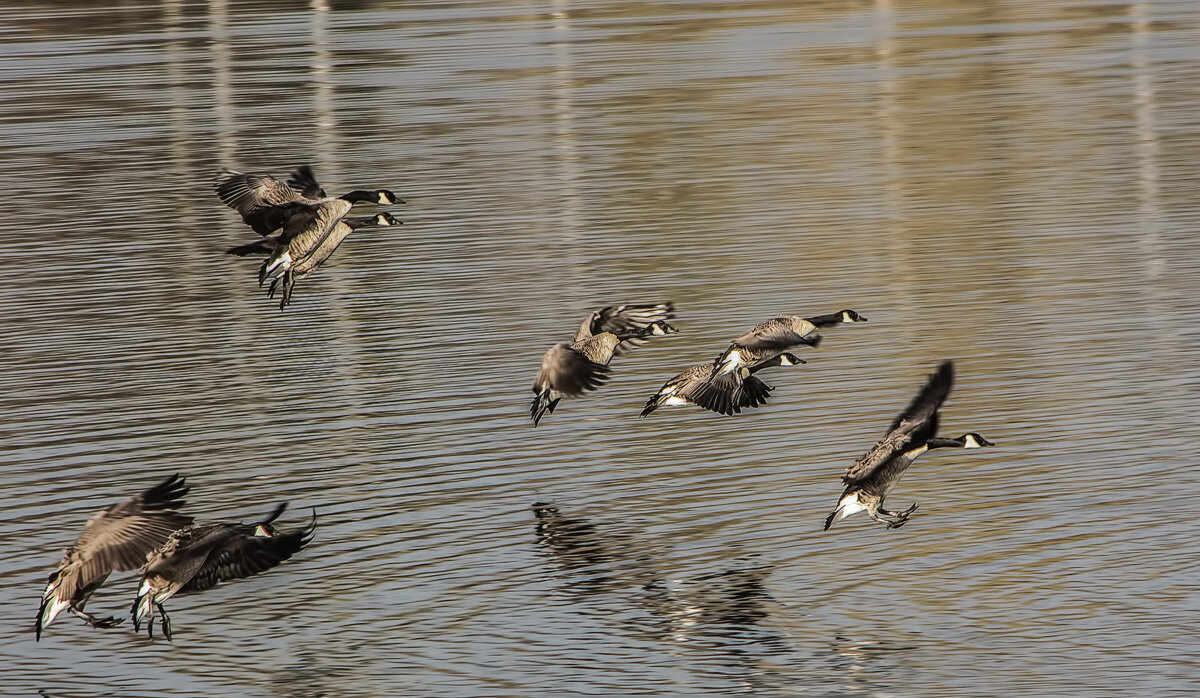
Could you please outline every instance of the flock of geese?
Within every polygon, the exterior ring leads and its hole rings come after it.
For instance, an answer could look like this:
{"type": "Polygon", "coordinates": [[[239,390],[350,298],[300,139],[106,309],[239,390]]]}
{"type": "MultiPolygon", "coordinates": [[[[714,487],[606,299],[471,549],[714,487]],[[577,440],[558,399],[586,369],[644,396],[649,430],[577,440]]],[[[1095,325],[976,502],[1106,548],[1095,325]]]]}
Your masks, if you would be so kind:
{"type": "MultiPolygon", "coordinates": [[[[162,604],[174,595],[203,591],[222,583],[259,574],[292,557],[312,540],[316,525],[316,511],[307,525],[281,532],[272,525],[288,505],[280,503],[266,518],[250,523],[198,523],[181,511],[189,486],[177,474],[94,515],[49,578],[34,627],[37,639],[62,611],[69,610],[93,627],[111,628],[124,620],[114,617],[100,618],[85,611],[87,602],[113,572],[140,569],[141,579],[131,610],[135,632],[144,624],[151,639],[156,617],[164,637],[171,639],[170,621],[162,604]]],[[[268,297],[280,291],[280,310],[290,304],[296,280],[315,272],[357,228],[401,224],[388,212],[348,219],[355,203],[390,205],[404,202],[387,189],[357,190],[329,198],[308,166],[300,166],[284,181],[271,176],[223,170],[214,185],[219,199],[237,212],[261,239],[229,249],[230,255],[265,255],[258,272],[259,287],[270,281],[268,297]]],[[[662,385],[640,411],[643,418],[662,407],[694,405],[726,416],[765,404],[773,389],[757,375],[765,369],[807,363],[791,351],[820,345],[819,329],[868,321],[859,312],[849,310],[809,317],[782,315],[767,320],[735,338],[713,360],[690,366],[662,385]]],[[[939,365],[881,439],[842,474],[845,489],[823,527],[861,511],[892,529],[904,525],[919,505],[898,512],[885,509],[882,503],[914,461],[927,451],[946,448],[978,448],[994,445],[975,431],[953,438],[938,438],[939,412],[955,381],[952,360],[939,365]]],[[[556,343],[545,352],[535,380],[530,415],[535,427],[566,397],[577,398],[602,386],[611,375],[610,362],[657,336],[675,334],[673,303],[611,305],[589,313],[570,342],[556,343]]]]}

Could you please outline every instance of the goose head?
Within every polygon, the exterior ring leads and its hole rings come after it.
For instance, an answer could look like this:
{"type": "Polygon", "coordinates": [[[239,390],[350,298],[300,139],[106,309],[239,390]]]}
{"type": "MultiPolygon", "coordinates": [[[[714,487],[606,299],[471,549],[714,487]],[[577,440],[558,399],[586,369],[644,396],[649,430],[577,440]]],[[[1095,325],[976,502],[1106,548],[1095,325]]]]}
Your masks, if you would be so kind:
{"type": "Polygon", "coordinates": [[[664,320],[660,320],[649,324],[643,331],[643,336],[661,336],[680,332],[664,320]]]}
{"type": "Polygon", "coordinates": [[[971,432],[963,435],[954,440],[961,442],[963,448],[976,448],[994,446],[993,442],[989,441],[977,433],[971,432]]]}
{"type": "Polygon", "coordinates": [[[840,311],[839,315],[841,316],[841,322],[845,323],[860,322],[867,322],[869,319],[853,310],[847,309],[840,311]]]}

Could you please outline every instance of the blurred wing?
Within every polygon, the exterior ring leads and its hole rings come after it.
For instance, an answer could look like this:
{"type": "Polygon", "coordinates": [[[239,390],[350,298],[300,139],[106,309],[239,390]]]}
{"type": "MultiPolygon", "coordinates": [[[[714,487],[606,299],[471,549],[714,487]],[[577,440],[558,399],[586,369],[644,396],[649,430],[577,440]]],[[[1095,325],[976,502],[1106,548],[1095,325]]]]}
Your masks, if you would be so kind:
{"type": "Polygon", "coordinates": [[[548,388],[568,396],[578,396],[585,392],[600,387],[607,379],[610,369],[606,366],[591,361],[580,352],[565,344],[557,344],[545,353],[533,390],[539,393],[548,388]]]}
{"type": "Polygon", "coordinates": [[[889,432],[899,430],[912,430],[915,426],[933,419],[934,429],[926,438],[931,438],[936,435],[936,426],[937,412],[952,388],[954,377],[953,361],[947,360],[942,362],[923,387],[905,409],[893,422],[889,428],[889,432]]]}
{"type": "MultiPolygon", "coordinates": [[[[663,321],[675,318],[673,302],[669,302],[654,304],[639,304],[608,306],[592,312],[580,327],[573,341],[578,343],[592,336],[607,332],[622,334],[642,329],[657,321],[663,321]]],[[[645,343],[643,339],[628,339],[621,342],[614,352],[614,356],[619,356],[645,343]]]]}
{"type": "Polygon", "coordinates": [[[311,541],[316,526],[315,517],[307,527],[272,536],[260,536],[244,533],[225,543],[220,551],[209,557],[193,577],[181,587],[180,592],[195,592],[207,590],[220,582],[244,578],[256,575],[272,568],[291,557],[311,541]]]}
{"type": "Polygon", "coordinates": [[[953,383],[953,365],[951,361],[944,361],[901,414],[894,420],[888,432],[873,448],[846,471],[843,480],[847,485],[864,480],[874,474],[877,469],[911,447],[923,443],[936,436],[939,420],[938,410],[948,395],[953,383]]]}
{"type": "Polygon", "coordinates": [[[302,165],[293,170],[287,181],[288,186],[299,192],[305,197],[311,199],[322,199],[327,197],[326,193],[319,184],[312,169],[309,165],[302,165]]]}

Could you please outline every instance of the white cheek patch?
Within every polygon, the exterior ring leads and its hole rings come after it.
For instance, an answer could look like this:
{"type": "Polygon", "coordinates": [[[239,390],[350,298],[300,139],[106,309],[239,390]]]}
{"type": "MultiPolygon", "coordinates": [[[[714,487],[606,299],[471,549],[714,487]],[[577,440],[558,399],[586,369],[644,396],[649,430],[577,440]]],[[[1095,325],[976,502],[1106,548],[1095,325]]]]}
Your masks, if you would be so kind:
{"type": "Polygon", "coordinates": [[[377,203],[382,204],[387,204],[391,202],[385,194],[380,193],[378,196],[377,203]]]}
{"type": "Polygon", "coordinates": [[[982,444],[978,442],[973,434],[967,434],[963,448],[981,448],[982,444]]]}

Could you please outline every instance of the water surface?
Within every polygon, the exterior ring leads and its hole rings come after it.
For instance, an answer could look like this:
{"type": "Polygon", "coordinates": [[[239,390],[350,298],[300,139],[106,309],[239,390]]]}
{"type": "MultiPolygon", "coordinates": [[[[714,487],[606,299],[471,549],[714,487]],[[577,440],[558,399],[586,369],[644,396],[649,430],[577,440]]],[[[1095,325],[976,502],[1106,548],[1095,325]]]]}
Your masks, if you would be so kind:
{"type": "MultiPolygon", "coordinates": [[[[824,695],[1181,694],[1200,690],[1195,614],[1200,602],[1193,496],[1198,489],[1200,279],[1200,108],[1200,8],[1194,2],[561,2],[295,3],[19,3],[0,11],[0,175],[8,186],[0,270],[3,357],[0,594],[5,694],[500,695],[751,693],[824,695]],[[61,617],[35,645],[31,626],[44,578],[89,515],[174,471],[189,476],[191,511],[205,518],[246,520],[287,499],[293,523],[315,507],[321,520],[313,545],[271,573],[172,601],[173,645],[61,617]],[[254,237],[210,192],[219,167],[283,172],[310,162],[330,192],[384,185],[409,200],[394,210],[405,226],[355,234],[281,314],[254,283],[255,263],[222,254],[254,237]],[[832,329],[806,365],[769,374],[770,404],[732,419],[680,408],[637,419],[641,404],[674,372],[719,353],[727,340],[776,312],[815,313],[858,309],[870,323],[832,329]],[[959,378],[941,416],[945,435],[979,430],[998,447],[923,457],[889,503],[922,505],[908,526],[890,532],[860,516],[820,530],[840,491],[838,475],[874,442],[941,358],[956,358],[959,378]],[[669,300],[677,303],[679,333],[615,361],[612,382],[587,399],[567,400],[535,430],[528,422],[528,390],[542,353],[600,304],[669,300]]],[[[119,614],[133,597],[132,575],[115,576],[88,609],[119,614]]]]}

